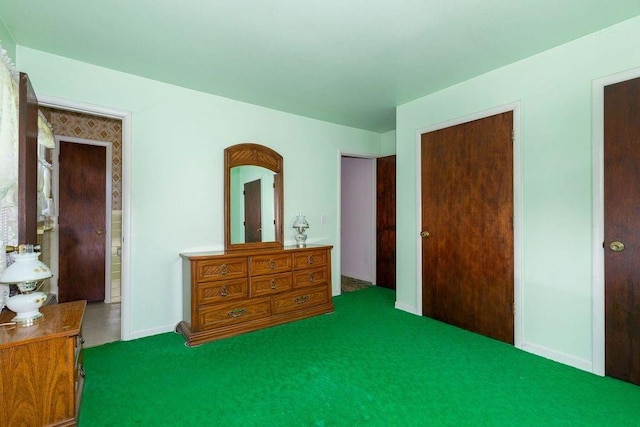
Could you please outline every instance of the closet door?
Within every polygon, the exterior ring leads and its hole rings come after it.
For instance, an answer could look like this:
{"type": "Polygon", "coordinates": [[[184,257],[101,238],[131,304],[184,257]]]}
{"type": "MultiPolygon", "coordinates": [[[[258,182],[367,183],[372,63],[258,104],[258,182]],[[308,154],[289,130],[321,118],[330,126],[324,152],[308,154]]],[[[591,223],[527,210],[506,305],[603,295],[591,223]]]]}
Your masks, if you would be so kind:
{"type": "Polygon", "coordinates": [[[513,111],[492,116],[427,133],[422,135],[421,170],[423,243],[422,248],[423,314],[430,317],[512,344],[514,339],[514,249],[513,210],[513,146],[512,141],[513,111]]]}
{"type": "Polygon", "coordinates": [[[605,317],[605,374],[640,385],[640,218],[637,214],[640,210],[640,103],[640,77],[605,87],[604,94],[604,205],[605,317]]]}

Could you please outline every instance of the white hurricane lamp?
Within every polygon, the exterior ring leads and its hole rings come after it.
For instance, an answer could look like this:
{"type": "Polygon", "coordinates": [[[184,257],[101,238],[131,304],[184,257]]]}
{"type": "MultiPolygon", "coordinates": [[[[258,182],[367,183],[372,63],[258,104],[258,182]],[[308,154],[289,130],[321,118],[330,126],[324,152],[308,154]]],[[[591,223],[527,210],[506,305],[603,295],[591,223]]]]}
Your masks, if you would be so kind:
{"type": "Polygon", "coordinates": [[[38,258],[40,254],[35,252],[26,252],[22,253],[12,253],[11,255],[14,261],[3,273],[0,278],[0,283],[11,284],[16,284],[21,293],[7,299],[6,306],[17,315],[11,320],[22,326],[28,326],[34,323],[44,315],[38,311],[46,300],[46,294],[37,290],[39,286],[46,279],[52,276],[50,269],[42,262],[38,258]]]}
{"type": "Polygon", "coordinates": [[[299,213],[295,221],[294,220],[293,228],[297,231],[297,235],[295,236],[297,247],[306,247],[306,242],[307,236],[304,232],[310,227],[305,217],[302,213],[299,213]]]}

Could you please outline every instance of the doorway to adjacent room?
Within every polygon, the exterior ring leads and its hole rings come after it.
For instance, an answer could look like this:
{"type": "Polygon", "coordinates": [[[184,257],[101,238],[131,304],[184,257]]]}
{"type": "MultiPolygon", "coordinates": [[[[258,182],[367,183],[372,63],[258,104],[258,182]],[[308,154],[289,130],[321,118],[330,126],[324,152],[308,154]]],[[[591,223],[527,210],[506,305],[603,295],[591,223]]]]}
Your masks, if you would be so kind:
{"type": "MultiPolygon", "coordinates": [[[[67,295],[71,299],[86,299],[90,302],[85,313],[83,333],[87,346],[129,338],[129,313],[128,258],[127,254],[128,240],[124,232],[128,227],[128,215],[123,215],[123,205],[128,204],[128,191],[126,166],[127,146],[129,142],[130,114],[48,97],[41,97],[40,107],[53,125],[59,152],[61,146],[81,148],[100,153],[98,163],[102,165],[105,173],[98,187],[104,186],[101,207],[104,226],[93,224],[91,231],[94,237],[102,241],[98,251],[90,250],[93,255],[99,254],[100,260],[88,264],[102,264],[104,271],[91,281],[99,291],[100,295],[67,295]]],[[[64,268],[65,256],[69,252],[58,247],[65,242],[56,235],[52,244],[56,267],[64,268]]],[[[54,192],[56,199],[60,200],[60,167],[57,156],[54,160],[54,192]]],[[[65,274],[59,269],[55,274],[56,283],[53,287],[64,299],[65,285],[57,280],[65,274]]],[[[71,194],[72,198],[89,200],[95,192],[90,190],[88,197],[71,194]]],[[[92,162],[72,162],[73,166],[64,169],[79,169],[78,164],[86,166],[92,162]]],[[[94,216],[84,209],[79,210],[80,219],[94,216]]],[[[58,205],[57,215],[65,215],[64,209],[60,210],[58,205]]],[[[71,192],[70,186],[65,183],[65,188],[71,192]]],[[[88,205],[96,206],[101,204],[92,202],[88,205]]],[[[83,238],[84,243],[93,239],[83,238]]],[[[83,180],[83,186],[91,180],[83,180]]],[[[58,217],[63,223],[66,219],[58,217]]]]}

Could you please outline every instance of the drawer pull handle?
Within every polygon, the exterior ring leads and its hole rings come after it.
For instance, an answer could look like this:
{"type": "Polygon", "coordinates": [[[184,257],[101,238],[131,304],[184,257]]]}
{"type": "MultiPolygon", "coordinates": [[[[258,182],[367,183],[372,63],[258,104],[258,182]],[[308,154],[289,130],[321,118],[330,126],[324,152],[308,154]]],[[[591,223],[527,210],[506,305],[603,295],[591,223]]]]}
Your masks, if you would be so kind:
{"type": "Polygon", "coordinates": [[[313,265],[314,263],[314,259],[313,255],[311,255],[308,257],[308,261],[309,265],[313,265]]]}
{"type": "Polygon", "coordinates": [[[223,264],[221,268],[221,275],[227,275],[228,273],[228,269],[226,264],[223,264]]]}
{"type": "Polygon", "coordinates": [[[220,294],[223,298],[224,297],[228,296],[228,291],[226,287],[227,286],[223,286],[220,292],[220,294]]]}
{"type": "Polygon", "coordinates": [[[233,318],[238,318],[246,314],[247,309],[245,308],[237,308],[227,313],[228,317],[233,318]]]}
{"type": "Polygon", "coordinates": [[[79,364],[77,368],[78,370],[79,375],[84,378],[86,375],[84,367],[82,364],[79,364]]]}
{"type": "Polygon", "coordinates": [[[315,278],[314,277],[314,273],[310,273],[309,276],[309,280],[310,282],[314,282],[315,278]]]}
{"type": "Polygon", "coordinates": [[[86,342],[85,341],[82,335],[78,335],[78,339],[81,346],[82,345],[86,342]]]}
{"type": "Polygon", "coordinates": [[[269,262],[269,268],[272,269],[272,270],[276,268],[276,265],[274,260],[272,258],[269,262]]]}
{"type": "Polygon", "coordinates": [[[276,289],[277,287],[276,280],[274,279],[272,279],[270,283],[270,288],[272,289],[276,289]]]}
{"type": "Polygon", "coordinates": [[[307,295],[302,295],[304,296],[300,296],[296,298],[295,298],[294,302],[297,304],[302,304],[307,302],[309,298],[309,296],[307,295]]]}

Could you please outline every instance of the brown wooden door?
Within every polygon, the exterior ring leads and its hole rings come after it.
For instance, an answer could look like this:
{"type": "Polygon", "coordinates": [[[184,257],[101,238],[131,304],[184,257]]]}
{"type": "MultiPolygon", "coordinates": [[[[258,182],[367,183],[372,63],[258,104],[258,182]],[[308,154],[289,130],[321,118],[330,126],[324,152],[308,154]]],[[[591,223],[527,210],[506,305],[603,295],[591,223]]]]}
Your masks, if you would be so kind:
{"type": "Polygon", "coordinates": [[[640,198],[640,78],[604,87],[604,180],[605,320],[605,374],[640,385],[640,198]],[[624,247],[616,247],[615,242],[623,243],[624,247]]]}
{"type": "Polygon", "coordinates": [[[244,184],[244,204],[245,226],[245,243],[261,242],[262,240],[261,211],[261,179],[253,181],[244,184]]]}
{"type": "Polygon", "coordinates": [[[38,144],[37,140],[38,132],[38,101],[34,90],[26,73],[20,73],[19,92],[19,116],[18,183],[18,244],[37,244],[37,218],[38,214],[37,199],[38,144]]]}
{"type": "Polygon", "coordinates": [[[389,156],[377,159],[377,186],[376,203],[377,207],[376,268],[376,285],[395,290],[396,286],[396,193],[396,156],[389,156]]]}
{"type": "Polygon", "coordinates": [[[105,298],[105,249],[106,211],[106,147],[60,141],[59,170],[59,300],[65,302],[84,299],[90,302],[102,302],[105,298]]]}
{"type": "Polygon", "coordinates": [[[512,216],[513,212],[513,148],[512,144],[513,112],[500,114],[428,133],[422,135],[421,173],[422,185],[422,227],[430,236],[422,238],[423,314],[436,319],[512,344],[514,336],[513,308],[514,276],[514,250],[512,216]]]}

